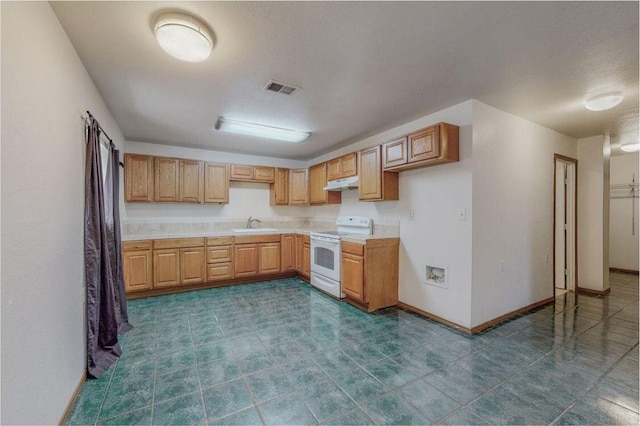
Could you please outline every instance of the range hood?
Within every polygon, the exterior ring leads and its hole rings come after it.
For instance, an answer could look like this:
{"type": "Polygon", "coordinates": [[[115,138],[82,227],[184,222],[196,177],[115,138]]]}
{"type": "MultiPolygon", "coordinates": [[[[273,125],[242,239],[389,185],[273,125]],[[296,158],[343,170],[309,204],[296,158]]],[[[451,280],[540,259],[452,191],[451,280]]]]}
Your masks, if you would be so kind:
{"type": "Polygon", "coordinates": [[[326,187],[322,188],[326,191],[341,191],[351,189],[358,189],[358,176],[351,177],[329,181],[326,187]]]}

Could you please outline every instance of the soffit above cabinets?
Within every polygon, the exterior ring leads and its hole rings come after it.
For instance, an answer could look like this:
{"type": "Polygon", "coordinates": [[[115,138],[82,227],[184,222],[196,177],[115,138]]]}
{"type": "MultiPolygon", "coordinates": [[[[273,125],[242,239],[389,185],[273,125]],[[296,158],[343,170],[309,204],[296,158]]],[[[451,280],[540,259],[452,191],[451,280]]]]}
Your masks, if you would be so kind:
{"type": "Polygon", "coordinates": [[[623,113],[638,106],[638,2],[132,2],[50,2],[53,9],[126,138],[134,140],[294,159],[309,159],[339,147],[469,99],[475,99],[577,138],[601,134],[623,113]],[[216,41],[210,57],[202,63],[184,63],[164,53],[153,36],[153,21],[159,12],[178,9],[207,23],[216,41]],[[245,121],[313,132],[310,138],[300,144],[290,144],[217,132],[212,129],[219,116],[245,121]],[[597,113],[584,109],[584,100],[595,91],[607,89],[623,90],[626,100],[613,110],[597,113]],[[299,88],[292,96],[283,96],[262,89],[271,80],[294,83],[299,88]]]}

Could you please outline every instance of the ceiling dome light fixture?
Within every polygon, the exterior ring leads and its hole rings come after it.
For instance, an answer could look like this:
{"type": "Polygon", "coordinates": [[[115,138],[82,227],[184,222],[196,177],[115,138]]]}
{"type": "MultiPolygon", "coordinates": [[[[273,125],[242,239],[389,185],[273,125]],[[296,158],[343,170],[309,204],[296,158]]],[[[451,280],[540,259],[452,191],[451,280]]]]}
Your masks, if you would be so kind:
{"type": "Polygon", "coordinates": [[[304,141],[310,136],[310,132],[305,132],[259,124],[245,122],[228,119],[220,116],[215,125],[215,129],[228,132],[277,140],[285,142],[298,143],[304,141]]]}
{"type": "Polygon", "coordinates": [[[595,111],[602,111],[610,109],[616,106],[622,102],[623,98],[623,92],[613,92],[605,94],[596,96],[590,98],[585,102],[585,106],[588,110],[595,111]]]}
{"type": "Polygon", "coordinates": [[[620,149],[625,152],[636,152],[640,151],[640,142],[633,142],[629,143],[621,144],[620,149]]]}
{"type": "Polygon", "coordinates": [[[213,45],[213,40],[209,31],[204,25],[192,16],[176,12],[168,12],[160,15],[155,19],[154,33],[159,44],[164,51],[178,59],[188,62],[200,62],[206,60],[210,55],[213,45]]]}

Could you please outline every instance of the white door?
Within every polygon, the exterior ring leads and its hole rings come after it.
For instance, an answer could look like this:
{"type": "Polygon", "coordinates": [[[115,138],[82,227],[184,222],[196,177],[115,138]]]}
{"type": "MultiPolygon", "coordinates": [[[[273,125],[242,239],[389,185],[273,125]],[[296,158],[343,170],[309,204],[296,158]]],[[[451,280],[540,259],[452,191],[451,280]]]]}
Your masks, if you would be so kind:
{"type": "Polygon", "coordinates": [[[554,232],[555,258],[554,283],[556,288],[575,290],[576,272],[576,180],[576,163],[556,159],[555,164],[555,228],[554,232]]]}

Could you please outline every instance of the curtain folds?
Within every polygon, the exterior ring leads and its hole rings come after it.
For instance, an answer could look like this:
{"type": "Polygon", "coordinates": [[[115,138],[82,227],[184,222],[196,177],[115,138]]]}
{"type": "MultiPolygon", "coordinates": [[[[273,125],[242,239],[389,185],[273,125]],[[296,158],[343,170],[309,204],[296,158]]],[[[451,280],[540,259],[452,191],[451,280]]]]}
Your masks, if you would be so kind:
{"type": "Polygon", "coordinates": [[[118,161],[116,156],[115,166],[113,159],[117,152],[111,143],[107,174],[107,184],[103,185],[100,155],[100,126],[92,116],[87,134],[87,147],[85,169],[85,213],[84,217],[85,259],[86,306],[87,322],[87,368],[89,376],[97,378],[112,365],[122,352],[118,343],[118,333],[127,332],[131,327],[128,322],[121,261],[119,216],[118,207],[118,161]]]}

